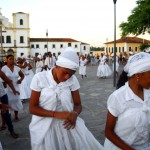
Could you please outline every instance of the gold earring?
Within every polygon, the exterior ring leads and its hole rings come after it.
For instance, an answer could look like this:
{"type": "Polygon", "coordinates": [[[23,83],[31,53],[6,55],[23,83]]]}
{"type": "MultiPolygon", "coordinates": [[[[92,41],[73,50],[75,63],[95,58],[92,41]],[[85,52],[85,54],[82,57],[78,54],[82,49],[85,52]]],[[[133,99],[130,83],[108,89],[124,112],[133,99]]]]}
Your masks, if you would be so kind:
{"type": "Polygon", "coordinates": [[[139,76],[136,77],[138,83],[139,80],[139,76]]]}

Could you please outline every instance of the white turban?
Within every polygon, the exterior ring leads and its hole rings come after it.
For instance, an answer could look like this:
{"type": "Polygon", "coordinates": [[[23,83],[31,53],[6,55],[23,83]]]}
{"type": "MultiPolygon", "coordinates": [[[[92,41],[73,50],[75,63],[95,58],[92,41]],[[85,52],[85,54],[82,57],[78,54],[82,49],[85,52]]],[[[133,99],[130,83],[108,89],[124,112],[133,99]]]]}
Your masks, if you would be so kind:
{"type": "Polygon", "coordinates": [[[150,70],[150,54],[143,52],[139,52],[141,53],[138,53],[130,57],[129,58],[129,59],[125,67],[124,66],[124,70],[127,74],[128,72],[128,77],[130,77],[135,74],[145,72],[150,70]]]}
{"type": "Polygon", "coordinates": [[[43,57],[40,55],[36,56],[40,59],[43,57]]]}
{"type": "Polygon", "coordinates": [[[76,70],[79,66],[79,58],[77,54],[73,48],[69,47],[67,48],[58,56],[58,60],[56,61],[56,65],[61,66],[59,67],[67,68],[72,70],[76,70]]]}

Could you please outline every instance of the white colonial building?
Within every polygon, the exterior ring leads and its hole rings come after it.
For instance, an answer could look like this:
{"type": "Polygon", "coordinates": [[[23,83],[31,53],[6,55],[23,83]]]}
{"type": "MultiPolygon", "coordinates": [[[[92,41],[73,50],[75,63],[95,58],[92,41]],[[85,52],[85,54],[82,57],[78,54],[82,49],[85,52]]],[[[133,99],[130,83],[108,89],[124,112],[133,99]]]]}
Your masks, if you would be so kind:
{"type": "Polygon", "coordinates": [[[57,54],[67,47],[74,47],[76,51],[82,54],[89,54],[90,52],[90,45],[70,38],[30,38],[30,30],[29,15],[30,14],[21,12],[13,13],[12,15],[13,19],[13,23],[10,23],[6,17],[2,15],[1,11],[0,13],[0,19],[1,23],[0,30],[1,35],[0,36],[1,50],[1,54],[13,54],[17,57],[18,56],[23,56],[21,55],[28,56],[34,56],[40,54],[44,55],[43,54],[50,51],[53,53],[57,54]]]}

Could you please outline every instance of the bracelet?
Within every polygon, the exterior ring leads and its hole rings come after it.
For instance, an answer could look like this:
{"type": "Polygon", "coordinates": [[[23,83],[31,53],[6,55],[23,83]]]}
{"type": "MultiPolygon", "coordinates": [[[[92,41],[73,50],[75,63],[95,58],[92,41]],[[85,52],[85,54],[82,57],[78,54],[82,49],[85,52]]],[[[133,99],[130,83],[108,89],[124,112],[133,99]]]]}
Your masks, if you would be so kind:
{"type": "Polygon", "coordinates": [[[55,111],[53,111],[52,117],[54,118],[55,111]]]}

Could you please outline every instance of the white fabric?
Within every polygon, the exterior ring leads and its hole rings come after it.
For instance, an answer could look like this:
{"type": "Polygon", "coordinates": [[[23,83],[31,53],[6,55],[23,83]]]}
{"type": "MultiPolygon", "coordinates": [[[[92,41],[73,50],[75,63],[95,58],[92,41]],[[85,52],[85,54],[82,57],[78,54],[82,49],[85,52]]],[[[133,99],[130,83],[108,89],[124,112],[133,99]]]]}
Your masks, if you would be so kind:
{"type": "Polygon", "coordinates": [[[100,61],[97,71],[97,77],[106,77],[111,76],[112,72],[111,69],[106,62],[107,58],[105,55],[100,59],[100,61]]]}
{"type": "Polygon", "coordinates": [[[129,61],[128,64],[128,68],[126,69],[128,73],[129,78],[130,77],[135,74],[145,72],[150,70],[150,54],[143,52],[139,53],[138,53],[132,56],[129,61]]]}
{"type": "Polygon", "coordinates": [[[42,61],[37,61],[36,64],[36,73],[41,72],[42,71],[43,63],[42,61]]]}
{"type": "Polygon", "coordinates": [[[0,97],[4,96],[6,93],[6,91],[5,90],[2,82],[4,81],[0,78],[0,97]]]}
{"type": "MultiPolygon", "coordinates": [[[[118,57],[116,55],[116,72],[120,71],[119,70],[119,68],[118,57]]],[[[113,73],[114,71],[114,63],[113,61],[112,67],[113,73]]],[[[113,58],[113,60],[114,60],[114,59],[113,58]]]]}
{"type": "Polygon", "coordinates": [[[53,57],[48,57],[50,56],[46,57],[45,61],[45,65],[49,66],[48,67],[48,68],[52,68],[53,66],[53,57]]]}
{"type": "Polygon", "coordinates": [[[58,58],[57,62],[56,60],[56,65],[61,66],[59,67],[67,68],[73,70],[75,70],[80,66],[74,62],[72,62],[72,61],[68,59],[63,57],[60,55],[58,58]]]}
{"type": "Polygon", "coordinates": [[[73,48],[69,47],[67,48],[58,56],[58,60],[56,61],[56,65],[61,66],[59,67],[67,68],[72,70],[76,70],[79,66],[79,58],[77,54],[74,50],[73,48]]]}
{"type": "Polygon", "coordinates": [[[40,59],[42,59],[42,56],[40,55],[36,56],[40,59]]]}
{"type": "MultiPolygon", "coordinates": [[[[20,96],[18,95],[14,95],[10,87],[8,85],[7,87],[7,91],[9,106],[10,104],[12,108],[17,111],[21,110],[23,107],[22,103],[20,99],[20,96]]],[[[14,66],[14,68],[13,73],[7,66],[6,64],[5,66],[3,66],[1,70],[3,71],[10,80],[12,80],[14,86],[17,91],[19,91],[19,85],[17,83],[19,76],[19,74],[20,68],[16,66],[14,66]]]]}
{"type": "MultiPolygon", "coordinates": [[[[118,118],[116,124],[115,129],[115,133],[124,141],[132,147],[137,150],[149,150],[150,148],[150,136],[149,138],[150,130],[150,90],[148,90],[144,89],[144,101],[142,100],[133,93],[129,86],[127,82],[124,86],[119,89],[112,94],[110,96],[108,100],[108,109],[110,113],[114,116],[118,118]]],[[[105,149],[108,150],[121,150],[106,138],[104,145],[105,149]]]]}
{"type": "Polygon", "coordinates": [[[24,79],[22,80],[21,84],[19,84],[20,97],[21,101],[23,99],[29,99],[31,94],[30,84],[29,84],[28,80],[31,80],[29,79],[30,75],[29,77],[30,73],[29,75],[28,65],[26,68],[22,68],[21,71],[22,71],[24,75],[24,79]]]}
{"type": "MultiPolygon", "coordinates": [[[[77,119],[76,125],[75,129],[66,130],[63,126],[63,122],[64,121],[49,117],[41,117],[33,115],[32,120],[29,126],[31,138],[31,142],[32,150],[93,150],[101,150],[101,146],[98,142],[84,125],[84,121],[79,117],[77,119]]],[[[40,97],[39,101],[40,103],[39,105],[43,108],[48,110],[63,111],[73,111],[73,105],[72,100],[71,91],[74,91],[80,88],[77,78],[73,75],[71,78],[64,82],[58,84],[54,81],[53,76],[50,69],[50,71],[41,72],[35,75],[32,81],[31,85],[31,89],[40,92],[40,97]]]]}
{"type": "Polygon", "coordinates": [[[81,75],[86,75],[86,69],[87,59],[82,60],[81,58],[80,60],[79,73],[81,75]]]}

